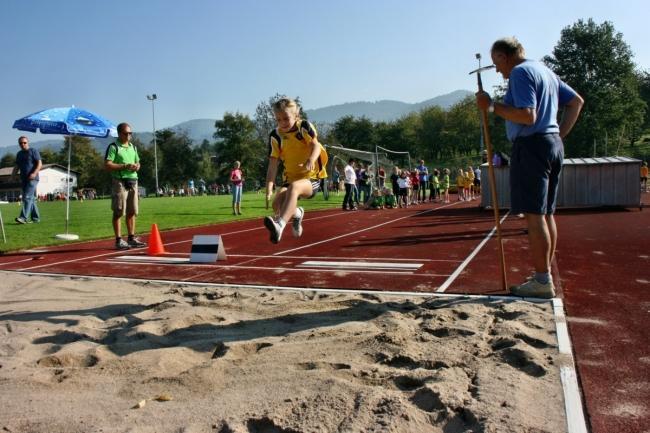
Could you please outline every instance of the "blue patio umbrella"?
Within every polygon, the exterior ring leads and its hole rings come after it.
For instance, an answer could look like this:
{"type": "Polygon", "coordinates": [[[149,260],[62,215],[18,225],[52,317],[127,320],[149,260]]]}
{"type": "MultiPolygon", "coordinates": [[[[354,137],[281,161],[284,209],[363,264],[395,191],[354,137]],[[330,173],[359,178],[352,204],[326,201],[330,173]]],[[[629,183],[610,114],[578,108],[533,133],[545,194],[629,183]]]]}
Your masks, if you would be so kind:
{"type": "MultiPolygon", "coordinates": [[[[13,124],[13,128],[24,131],[70,136],[74,135],[88,137],[100,137],[117,136],[116,126],[106,119],[92,112],[72,106],[72,107],[53,108],[37,112],[16,120],[13,124]]],[[[78,235],[68,234],[69,214],[70,182],[71,141],[69,141],[68,152],[67,177],[66,182],[67,189],[66,200],[66,219],[65,234],[56,235],[59,239],[72,240],[78,239],[78,235]]]]}

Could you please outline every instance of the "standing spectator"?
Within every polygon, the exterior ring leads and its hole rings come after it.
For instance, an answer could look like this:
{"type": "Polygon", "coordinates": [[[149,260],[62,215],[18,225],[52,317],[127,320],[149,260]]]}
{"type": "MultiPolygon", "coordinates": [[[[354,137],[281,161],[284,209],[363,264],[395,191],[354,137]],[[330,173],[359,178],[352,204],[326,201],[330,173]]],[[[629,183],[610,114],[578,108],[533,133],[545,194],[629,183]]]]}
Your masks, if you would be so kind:
{"type": "Polygon", "coordinates": [[[411,172],[410,177],[410,184],[411,188],[410,203],[414,204],[418,204],[420,196],[419,192],[420,188],[420,179],[419,170],[416,168],[411,172]]]}
{"type": "Polygon", "coordinates": [[[399,208],[408,208],[408,201],[409,179],[407,170],[402,170],[399,175],[397,179],[398,189],[397,200],[399,208]]]}
{"type": "Polygon", "coordinates": [[[465,172],[466,178],[467,176],[469,187],[468,185],[469,200],[475,200],[474,187],[475,174],[473,169],[472,166],[468,166],[468,170],[465,172]]]}
{"type": "Polygon", "coordinates": [[[233,215],[241,215],[241,204],[242,192],[243,180],[244,180],[242,171],[240,168],[241,164],[240,161],[235,161],[233,169],[230,174],[230,180],[232,183],[232,194],[233,198],[232,201],[233,215]]]}
{"type": "Polygon", "coordinates": [[[424,161],[425,160],[421,159],[418,166],[416,168],[419,173],[419,181],[421,194],[418,195],[417,200],[423,203],[426,201],[426,193],[427,187],[429,180],[429,174],[428,167],[424,166],[424,161]]]}
{"type": "Polygon", "coordinates": [[[495,167],[500,167],[502,164],[501,152],[500,151],[496,151],[493,155],[492,160],[492,165],[495,167]]]}
{"type": "Polygon", "coordinates": [[[139,156],[136,147],[129,141],[132,135],[131,126],[126,123],[120,123],[117,127],[118,136],[117,140],[108,146],[105,156],[105,168],[112,173],[112,221],[115,237],[115,249],[125,249],[143,247],[147,245],[135,236],[136,220],[138,213],[138,176],[137,172],[140,168],[139,156]],[[121,236],[121,219],[125,215],[128,239],[125,243],[121,236]]]}
{"type": "Polygon", "coordinates": [[[188,191],[188,196],[192,196],[196,195],[196,193],[194,181],[193,179],[189,179],[188,184],[187,193],[188,191]]]}
{"type": "Polygon", "coordinates": [[[42,161],[38,150],[29,147],[29,142],[26,136],[22,136],[17,140],[21,150],[17,152],[16,157],[15,165],[12,172],[11,179],[14,180],[18,171],[20,172],[22,204],[20,215],[14,219],[19,224],[26,224],[30,220],[36,223],[40,222],[40,215],[36,201],[36,192],[39,179],[39,172],[42,167],[42,161]]]}
{"type": "Polygon", "coordinates": [[[465,183],[465,175],[461,167],[460,169],[459,167],[456,178],[457,193],[458,197],[457,201],[465,201],[464,187],[465,183]]]}
{"type": "Polygon", "coordinates": [[[339,168],[336,164],[333,169],[332,178],[332,185],[333,189],[336,193],[336,195],[339,195],[340,189],[340,173],[339,168]]]}
{"type": "Polygon", "coordinates": [[[437,201],[437,200],[439,196],[440,182],[440,178],[439,177],[440,173],[438,169],[434,169],[430,181],[431,188],[430,191],[429,201],[433,202],[437,201]]]}
{"type": "Polygon", "coordinates": [[[380,190],[384,190],[383,189],[385,185],[386,174],[384,168],[381,166],[379,166],[378,175],[378,186],[380,190]]]}
{"type": "Polygon", "coordinates": [[[446,169],[443,169],[443,178],[441,183],[441,187],[442,191],[441,198],[444,202],[445,203],[450,203],[449,197],[450,181],[450,171],[448,168],[444,168],[446,169]]]}
{"type": "Polygon", "coordinates": [[[480,109],[489,111],[505,119],[507,136],[512,143],[512,164],[510,169],[511,209],[512,214],[524,213],[527,222],[530,251],[535,272],[532,278],[520,285],[510,288],[514,295],[550,298],[556,295],[551,275],[551,266],[557,241],[557,230],[553,215],[555,210],[559,180],[564,156],[562,138],[569,133],[577,120],[584,102],[581,96],[565,83],[541,62],[526,59],[524,49],[516,38],[506,38],[495,41],[491,49],[491,56],[496,69],[509,83],[503,102],[494,102],[486,92],[477,93],[477,104],[480,109]],[[558,109],[561,105],[566,108],[558,125],[558,109]]]}
{"type": "Polygon", "coordinates": [[[398,166],[394,166],[390,177],[392,189],[393,189],[393,194],[398,197],[399,195],[399,189],[398,180],[400,176],[400,170],[398,166]]]}
{"type": "Polygon", "coordinates": [[[481,172],[480,167],[478,167],[474,169],[474,190],[477,197],[481,194],[481,172]]]}
{"type": "Polygon", "coordinates": [[[367,167],[365,167],[363,163],[359,163],[358,177],[357,181],[359,190],[359,202],[364,203],[369,199],[370,195],[370,179],[367,167]]]}
{"type": "Polygon", "coordinates": [[[465,200],[468,201],[473,200],[471,192],[471,189],[473,185],[473,177],[474,175],[472,170],[470,176],[470,171],[465,170],[467,171],[464,171],[464,192],[465,200]]]}
{"type": "Polygon", "coordinates": [[[354,201],[354,191],[356,188],[356,182],[355,163],[354,159],[349,159],[348,163],[344,169],[344,180],[345,192],[342,209],[345,210],[357,210],[354,201]]]}
{"type": "Polygon", "coordinates": [[[648,163],[645,161],[643,161],[640,171],[641,189],[642,192],[648,192],[647,184],[648,174],[648,163]]]}

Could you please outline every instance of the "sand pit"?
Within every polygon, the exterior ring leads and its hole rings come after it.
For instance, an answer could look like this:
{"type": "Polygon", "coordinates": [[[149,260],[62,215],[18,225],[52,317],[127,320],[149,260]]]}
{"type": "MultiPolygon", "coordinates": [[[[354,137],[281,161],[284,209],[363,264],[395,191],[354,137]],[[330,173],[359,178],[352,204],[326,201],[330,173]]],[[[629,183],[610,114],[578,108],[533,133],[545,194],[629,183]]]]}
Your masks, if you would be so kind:
{"type": "Polygon", "coordinates": [[[566,362],[558,352],[552,305],[498,300],[348,294],[224,288],[80,278],[29,276],[4,272],[0,292],[0,432],[277,432],[459,432],[566,432],[559,366],[566,362]]]}

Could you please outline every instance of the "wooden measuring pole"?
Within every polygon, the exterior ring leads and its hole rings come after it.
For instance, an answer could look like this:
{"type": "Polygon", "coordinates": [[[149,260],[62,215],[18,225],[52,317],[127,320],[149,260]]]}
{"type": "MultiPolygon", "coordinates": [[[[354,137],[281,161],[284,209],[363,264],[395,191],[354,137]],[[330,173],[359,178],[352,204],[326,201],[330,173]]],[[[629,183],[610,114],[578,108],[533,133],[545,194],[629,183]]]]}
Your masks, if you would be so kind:
{"type": "MultiPolygon", "coordinates": [[[[489,131],[487,110],[480,110],[484,141],[486,145],[488,161],[488,175],[492,200],[492,206],[494,214],[498,244],[498,251],[500,267],[501,281],[501,289],[508,292],[505,258],[501,230],[500,216],[495,176],[493,164],[493,151],[489,131]]],[[[483,91],[483,89],[480,71],[477,71],[477,78],[479,91],[483,91]]]]}

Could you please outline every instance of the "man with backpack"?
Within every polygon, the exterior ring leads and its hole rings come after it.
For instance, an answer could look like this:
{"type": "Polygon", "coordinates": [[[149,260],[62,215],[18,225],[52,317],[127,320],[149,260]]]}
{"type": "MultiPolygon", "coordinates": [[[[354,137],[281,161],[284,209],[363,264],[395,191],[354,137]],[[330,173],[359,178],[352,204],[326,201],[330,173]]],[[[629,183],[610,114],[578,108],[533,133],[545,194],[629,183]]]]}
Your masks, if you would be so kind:
{"type": "Polygon", "coordinates": [[[118,139],[107,147],[105,158],[105,168],[112,174],[112,203],[111,207],[113,212],[112,223],[115,235],[115,249],[124,250],[133,248],[146,247],[145,243],[135,236],[136,217],[138,213],[138,177],[137,172],[140,168],[140,164],[137,149],[130,141],[132,134],[130,125],[126,123],[120,123],[117,127],[118,139]],[[121,219],[125,215],[128,234],[127,242],[121,238],[121,219]]]}

